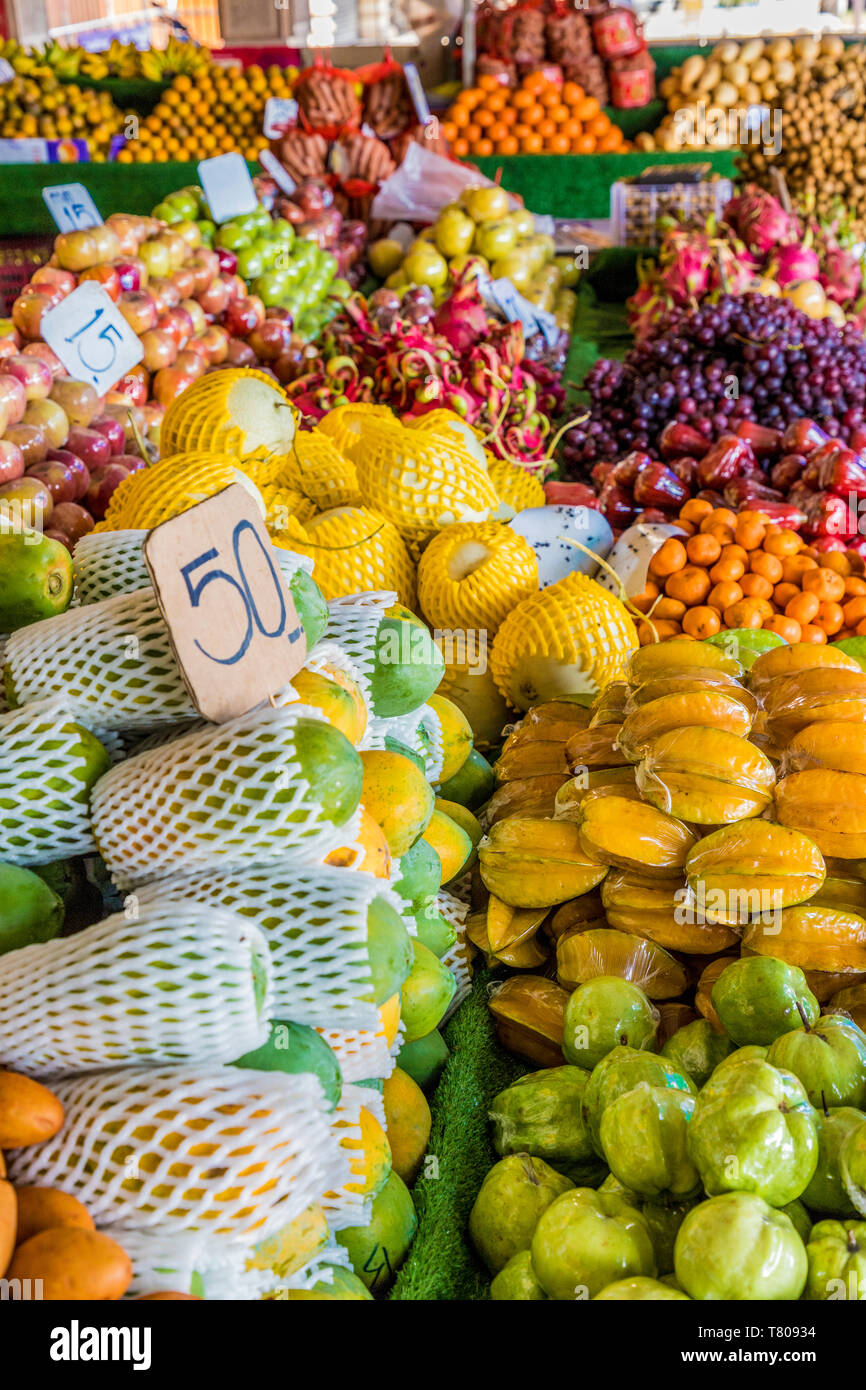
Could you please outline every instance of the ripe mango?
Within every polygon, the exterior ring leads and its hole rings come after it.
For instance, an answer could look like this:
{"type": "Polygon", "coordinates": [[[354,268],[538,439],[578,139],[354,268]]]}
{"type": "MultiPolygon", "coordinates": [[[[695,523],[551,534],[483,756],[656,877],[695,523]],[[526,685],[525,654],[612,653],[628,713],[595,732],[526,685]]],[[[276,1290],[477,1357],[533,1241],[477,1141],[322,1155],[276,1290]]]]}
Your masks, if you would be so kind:
{"type": "Polygon", "coordinates": [[[0,1279],[4,1276],[10,1262],[16,1244],[18,1223],[18,1204],[15,1187],[4,1179],[0,1179],[0,1279]]]}
{"type": "Polygon", "coordinates": [[[682,964],[655,942],[616,929],[602,928],[568,932],[557,939],[557,980],[567,989],[571,990],[591,979],[603,976],[612,976],[627,980],[638,986],[652,999],[670,999],[679,997],[689,984],[682,964]]]}
{"type": "Polygon", "coordinates": [[[437,797],[433,808],[459,826],[469,837],[474,849],[481,840],[483,832],[479,822],[472,812],[459,804],[437,797]]]}
{"type": "Polygon", "coordinates": [[[499,1042],[504,1048],[542,1067],[561,1066],[565,1060],[562,1051],[565,1009],[570,994],[554,981],[541,976],[522,975],[511,977],[491,995],[489,1006],[499,1042]]]}
{"type": "Polygon", "coordinates": [[[685,639],[676,639],[662,643],[648,644],[634,653],[628,666],[628,678],[631,685],[637,687],[648,681],[668,676],[688,674],[696,670],[722,673],[739,680],[743,674],[743,668],[737,660],[718,647],[685,639]]]}
{"type": "Polygon", "coordinates": [[[602,885],[601,894],[608,923],[621,931],[648,938],[666,949],[697,955],[716,954],[738,943],[739,937],[730,927],[707,921],[704,916],[695,912],[693,904],[688,900],[683,881],[654,879],[622,870],[613,870],[602,885]]]}
{"type": "Polygon", "coordinates": [[[832,667],[818,667],[774,681],[764,694],[764,707],[768,737],[779,747],[783,748],[801,730],[812,724],[823,722],[852,721],[861,725],[866,719],[866,672],[845,670],[832,667]]]}
{"type": "Polygon", "coordinates": [[[637,784],[642,794],[655,806],[690,823],[720,825],[762,814],[772,800],[775,771],[769,758],[751,742],[724,729],[700,727],[682,727],[663,733],[648,746],[637,770],[637,784]]]}
{"type": "Polygon", "coordinates": [[[383,830],[375,819],[361,805],[360,809],[361,819],[360,828],[354,845],[338,847],[327,856],[325,862],[333,866],[367,871],[378,877],[387,879],[390,873],[391,855],[383,830]]]}
{"type": "Polygon", "coordinates": [[[430,1108],[419,1086],[407,1073],[396,1066],[390,1077],[385,1079],[383,1093],[387,1135],[392,1152],[393,1169],[405,1183],[414,1182],[421,1166],[430,1134],[432,1119],[430,1108]]]}
{"type": "Polygon", "coordinates": [[[683,823],[653,806],[640,802],[633,802],[622,796],[591,793],[582,801],[575,824],[579,827],[579,842],[586,856],[610,865],[632,870],[650,877],[677,877],[684,867],[687,855],[697,838],[683,823]]]}
{"type": "Polygon", "coordinates": [[[488,890],[511,907],[536,908],[549,907],[585,893],[601,882],[607,871],[607,866],[588,856],[583,850],[579,830],[574,823],[541,818],[516,816],[496,823],[479,846],[481,877],[488,890]]]}
{"type": "Polygon", "coordinates": [[[691,852],[686,863],[687,881],[701,909],[709,921],[741,925],[752,916],[804,902],[818,892],[825,880],[825,867],[822,855],[815,842],[797,830],[762,819],[747,819],[733,825],[728,825],[701,839],[691,852]]]}
{"type": "Polygon", "coordinates": [[[71,1226],[87,1229],[94,1229],[94,1223],[88,1211],[79,1200],[70,1194],[55,1188],[32,1186],[20,1186],[16,1189],[18,1201],[18,1229],[16,1243],[20,1244],[42,1231],[60,1226],[71,1226]]]}
{"type": "Polygon", "coordinates": [[[630,800],[641,800],[636,786],[633,766],[584,771],[566,781],[557,791],[554,804],[555,819],[573,819],[585,797],[591,792],[625,797],[630,800]]]}
{"type": "Polygon", "coordinates": [[[622,725],[618,738],[618,745],[630,762],[639,762],[653,741],[666,732],[688,726],[722,730],[742,738],[748,737],[752,724],[752,715],[741,703],[721,691],[698,691],[666,695],[640,706],[627,716],[622,725]]]}
{"type": "Polygon", "coordinates": [[[567,768],[573,772],[624,766],[629,762],[617,742],[621,728],[621,724],[601,724],[580,732],[571,737],[565,747],[567,768]]]}
{"type": "Polygon", "coordinates": [[[817,645],[813,643],[798,643],[775,647],[761,655],[753,664],[748,674],[748,687],[761,698],[772,683],[779,679],[817,668],[847,670],[861,673],[861,667],[854,659],[831,645],[817,645]]]}
{"type": "Polygon", "coordinates": [[[485,810],[486,822],[491,825],[504,818],[515,815],[554,817],[556,797],[560,789],[570,781],[568,772],[527,777],[503,783],[492,795],[485,810]]]}
{"type": "Polygon", "coordinates": [[[812,723],[800,730],[788,743],[782,759],[782,769],[786,773],[818,768],[866,775],[866,725],[842,719],[812,723]]]}
{"type": "Polygon", "coordinates": [[[260,1270],[272,1270],[286,1278],[304,1266],[328,1243],[329,1235],[327,1222],[322,1208],[317,1204],[311,1204],[292,1221],[257,1243],[248,1259],[248,1268],[260,1270]]]}
{"type": "Polygon", "coordinates": [[[866,775],[820,769],[810,769],[785,776],[778,784],[775,791],[775,809],[777,822],[801,831],[814,840],[822,854],[847,859],[866,857],[866,775]]]}
{"type": "Polygon", "coordinates": [[[64,1109],[59,1099],[47,1088],[31,1078],[9,1071],[0,1071],[0,1150],[12,1149],[40,1143],[54,1136],[61,1128],[64,1118],[64,1109]]]}
{"type": "Polygon", "coordinates": [[[17,1247],[6,1273],[8,1279],[42,1280],[42,1298],[47,1301],[103,1301],[120,1299],[132,1281],[133,1273],[132,1265],[124,1250],[107,1236],[96,1231],[66,1226],[42,1231],[17,1247]]]}
{"type": "Polygon", "coordinates": [[[804,904],[783,909],[772,922],[751,921],[743,931],[743,945],[758,954],[774,956],[802,970],[857,973],[866,970],[866,920],[859,915],[826,907],[804,904]]]}

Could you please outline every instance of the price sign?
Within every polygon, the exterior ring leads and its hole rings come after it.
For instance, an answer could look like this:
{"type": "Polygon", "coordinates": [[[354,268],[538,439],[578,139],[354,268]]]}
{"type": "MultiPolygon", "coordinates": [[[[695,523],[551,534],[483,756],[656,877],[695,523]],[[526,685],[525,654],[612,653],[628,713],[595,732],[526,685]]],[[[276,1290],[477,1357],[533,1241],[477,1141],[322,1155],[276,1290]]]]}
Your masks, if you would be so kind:
{"type": "Polygon", "coordinates": [[[404,65],[404,72],[410,95],[420,124],[426,126],[432,118],[429,106],[417,68],[414,64],[408,63],[404,65]]]}
{"type": "Polygon", "coordinates": [[[0,84],[4,85],[14,80],[16,74],[10,63],[7,60],[0,58],[0,84]]]}
{"type": "Polygon", "coordinates": [[[274,180],[281,189],[290,197],[296,190],[297,185],[270,150],[262,150],[259,156],[261,166],[274,180]]]}
{"type": "Polygon", "coordinates": [[[540,309],[518,293],[509,279],[502,278],[488,281],[487,291],[494,304],[509,322],[520,321],[526,339],[538,332],[542,332],[548,345],[552,346],[557,341],[558,333],[556,323],[552,315],[546,311],[540,309]]]}
{"type": "Polygon", "coordinates": [[[298,113],[298,102],[292,98],[270,98],[266,101],[263,124],[263,134],[269,139],[273,139],[284,133],[286,129],[296,121],[298,113]]]}
{"type": "Polygon", "coordinates": [[[183,677],[195,706],[204,717],[216,723],[235,718],[267,700],[290,681],[306,660],[306,637],[285,579],[272,557],[272,545],[255,501],[241,484],[235,484],[151,530],[144,543],[144,557],[183,677]]]}
{"type": "Polygon", "coordinates": [[[42,191],[44,200],[59,230],[65,232],[83,229],[101,224],[103,219],[99,213],[88,190],[80,183],[46,186],[42,191]]]}
{"type": "Polygon", "coordinates": [[[57,355],[72,378],[92,385],[99,395],[104,395],[132,367],[142,360],[144,353],[142,344],[102,286],[94,281],[86,281],[45,314],[41,324],[41,335],[57,355]]]}
{"type": "Polygon", "coordinates": [[[258,200],[246,162],[239,153],[228,153],[204,160],[199,163],[197,171],[214,222],[221,224],[234,217],[254,211],[258,205],[258,200]]]}

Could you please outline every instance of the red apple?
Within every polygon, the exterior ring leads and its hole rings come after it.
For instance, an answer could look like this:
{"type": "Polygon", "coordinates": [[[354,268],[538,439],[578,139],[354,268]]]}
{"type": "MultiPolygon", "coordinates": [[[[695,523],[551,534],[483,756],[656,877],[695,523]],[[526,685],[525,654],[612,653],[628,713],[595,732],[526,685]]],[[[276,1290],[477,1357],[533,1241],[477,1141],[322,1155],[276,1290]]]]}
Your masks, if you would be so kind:
{"type": "Polygon", "coordinates": [[[88,426],[101,410],[102,401],[93,387],[86,383],[66,378],[53,381],[49,399],[62,407],[66,414],[71,425],[88,426]]]}
{"type": "Polygon", "coordinates": [[[151,377],[149,372],[141,363],[127,371],[115,384],[112,390],[106,398],[107,403],[113,397],[112,404],[129,404],[142,405],[147,401],[149,394],[151,377]]]}
{"type": "Polygon", "coordinates": [[[73,548],[78,541],[92,530],[94,525],[94,520],[91,514],[82,506],[75,502],[63,502],[54,506],[51,519],[53,530],[60,532],[66,539],[67,543],[73,548]]]}
{"type": "Polygon", "coordinates": [[[174,336],[166,330],[157,328],[144,333],[141,337],[142,346],[144,350],[143,365],[149,372],[157,372],[161,369],[170,366],[176,358],[178,349],[174,336]]]}
{"type": "Polygon", "coordinates": [[[111,455],[109,443],[105,436],[96,430],[80,426],[73,426],[68,433],[67,449],[81,458],[90,471],[109,462],[111,455]]]}
{"type": "Polygon", "coordinates": [[[49,449],[58,449],[66,443],[70,428],[70,423],[65,411],[57,402],[48,399],[30,401],[23,417],[23,423],[41,429],[49,449]]]}
{"type": "Polygon", "coordinates": [[[195,378],[203,375],[208,364],[206,359],[189,348],[186,348],[178,353],[173,364],[177,370],[195,378]]]}
{"type": "Polygon", "coordinates": [[[193,334],[197,336],[205,332],[209,323],[208,318],[198,301],[192,298],[185,298],[181,302],[179,307],[189,314],[193,327],[193,334]]]}
{"type": "MultiPolygon", "coordinates": [[[[90,480],[90,472],[86,465],[80,457],[69,450],[64,448],[49,450],[47,458],[47,462],[58,462],[64,466],[75,481],[75,495],[73,500],[80,500],[86,493],[90,480]]],[[[39,467],[44,465],[35,465],[39,467]]]]}
{"type": "Polygon", "coordinates": [[[39,338],[41,331],[42,316],[54,305],[51,296],[35,293],[30,295],[21,295],[13,302],[12,315],[16,327],[25,339],[33,340],[39,338]]]}
{"type": "Polygon", "coordinates": [[[35,478],[45,486],[51,494],[54,504],[74,501],[77,495],[78,480],[63,463],[55,460],[41,463],[28,470],[25,476],[35,478]]]}
{"type": "Polygon", "coordinates": [[[38,358],[19,354],[5,359],[3,370],[16,378],[23,384],[27,401],[47,398],[52,388],[54,378],[48,366],[38,358]]]}
{"type": "Polygon", "coordinates": [[[291,322],[272,318],[267,318],[250,333],[248,340],[249,345],[261,361],[275,361],[288,347],[292,338],[292,329],[291,322]]]}
{"type": "Polygon", "coordinates": [[[21,351],[25,357],[35,357],[47,365],[55,380],[69,376],[66,369],[60,359],[44,341],[33,341],[25,345],[21,351]]]}
{"type": "Polygon", "coordinates": [[[105,224],[110,226],[117,236],[121,246],[121,254],[125,256],[135,256],[139,245],[147,234],[147,219],[137,216],[117,213],[110,215],[105,224]]]}
{"type": "Polygon", "coordinates": [[[15,480],[23,475],[25,470],[25,462],[21,448],[10,440],[3,438],[0,442],[0,484],[15,480]]]}
{"type": "Polygon", "coordinates": [[[254,366],[256,362],[256,356],[252,348],[242,339],[231,336],[228,340],[225,361],[232,367],[254,366]]]}
{"type": "Polygon", "coordinates": [[[210,325],[198,339],[199,346],[203,347],[208,362],[212,364],[219,364],[227,360],[229,337],[225,329],[218,325],[210,325]]]}
{"type": "Polygon", "coordinates": [[[76,277],[72,272],[46,265],[37,268],[31,277],[30,286],[45,286],[45,290],[40,292],[60,291],[64,296],[76,288],[76,277]]]}
{"type": "Polygon", "coordinates": [[[153,297],[156,303],[160,317],[171,309],[178,305],[182,296],[171,278],[158,278],[149,281],[148,291],[153,297]]]}
{"type": "Polygon", "coordinates": [[[239,276],[235,274],[228,277],[226,282],[229,290],[229,303],[246,298],[248,293],[245,281],[239,276]]]}
{"type": "Polygon", "coordinates": [[[196,297],[199,304],[204,313],[214,318],[220,317],[226,310],[230,302],[230,291],[228,279],[217,275],[196,297]]]}
{"type": "Polygon", "coordinates": [[[166,407],[193,383],[194,378],[187,373],[168,367],[156,373],[152,385],[152,393],[155,399],[166,407]]]}
{"type": "Polygon", "coordinates": [[[53,500],[49,491],[41,481],[26,475],[15,480],[0,485],[0,516],[10,517],[18,525],[30,529],[42,529],[51,515],[53,508],[53,500]]]}
{"type": "Polygon", "coordinates": [[[78,272],[97,264],[103,258],[101,252],[101,243],[97,237],[95,228],[62,233],[55,238],[54,253],[57,259],[57,264],[66,270],[78,272]]]}
{"type": "Polygon", "coordinates": [[[91,481],[86,496],[86,505],[92,516],[99,520],[103,518],[113,493],[129,475],[127,468],[113,460],[111,462],[93,469],[91,475],[91,481]]]}
{"type": "Polygon", "coordinates": [[[24,458],[25,468],[43,461],[47,456],[48,444],[40,427],[22,422],[9,427],[5,432],[4,438],[18,446],[24,458]]]}
{"type": "Polygon", "coordinates": [[[125,436],[123,427],[117,420],[103,414],[101,414],[89,422],[89,427],[104,435],[108,439],[111,455],[120,454],[124,450],[125,436]]]}
{"type": "Polygon", "coordinates": [[[22,420],[28,403],[25,386],[23,382],[16,376],[10,373],[0,372],[0,409],[5,415],[9,424],[16,424],[22,420]]]}
{"type": "Polygon", "coordinates": [[[216,251],[220,273],[230,276],[235,274],[237,267],[237,257],[234,252],[226,248],[217,248],[216,251]]]}
{"type": "Polygon", "coordinates": [[[139,471],[147,466],[146,462],[139,454],[125,453],[111,460],[112,463],[116,463],[124,467],[130,473],[139,471]]]}
{"type": "Polygon", "coordinates": [[[208,286],[218,273],[218,263],[214,254],[206,248],[200,248],[189,257],[185,263],[185,268],[193,273],[193,296],[197,296],[208,286]]]}
{"type": "Polygon", "coordinates": [[[140,337],[144,333],[155,327],[158,316],[158,308],[156,302],[148,293],[141,291],[126,291],[121,294],[117,304],[119,310],[133,331],[140,337]]]}
{"type": "Polygon", "coordinates": [[[232,336],[247,337],[264,319],[264,310],[261,301],[252,295],[240,300],[230,303],[226,310],[224,320],[225,326],[232,336]]]}
{"type": "Polygon", "coordinates": [[[121,280],[119,272],[114,265],[107,263],[100,263],[99,265],[89,268],[80,274],[79,281],[93,280],[101,284],[112,300],[116,303],[121,293],[121,280]]]}
{"type": "Polygon", "coordinates": [[[193,335],[194,329],[192,318],[184,309],[177,307],[162,316],[157,325],[158,329],[171,335],[179,349],[182,349],[193,335]]]}
{"type": "Polygon", "coordinates": [[[185,266],[182,266],[172,273],[170,280],[177,290],[179,297],[179,302],[188,299],[192,294],[194,288],[195,278],[194,273],[185,266]]]}

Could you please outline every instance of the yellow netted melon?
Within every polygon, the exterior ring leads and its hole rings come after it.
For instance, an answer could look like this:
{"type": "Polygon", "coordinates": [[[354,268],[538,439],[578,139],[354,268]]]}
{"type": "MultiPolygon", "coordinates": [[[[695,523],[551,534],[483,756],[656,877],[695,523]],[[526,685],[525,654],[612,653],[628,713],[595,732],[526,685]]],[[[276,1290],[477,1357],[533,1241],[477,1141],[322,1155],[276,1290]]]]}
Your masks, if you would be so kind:
{"type": "Polygon", "coordinates": [[[341,453],[332,440],[318,429],[310,431],[299,431],[295,437],[292,460],[295,485],[323,511],[342,506],[359,506],[361,502],[355,465],[341,453]]]}
{"type": "Polygon", "coordinates": [[[273,481],[280,471],[273,462],[291,451],[296,428],[296,412],[278,383],[264,372],[246,368],[229,368],[199,378],[169,405],[161,426],[161,446],[164,454],[207,449],[247,460],[257,482],[273,481]]]}
{"type": "Polygon", "coordinates": [[[417,550],[442,528],[460,522],[480,522],[498,518],[502,506],[487,475],[462,443],[432,432],[405,429],[399,422],[374,419],[364,423],[363,448],[357,448],[353,455],[363,502],[397,526],[411,550],[417,550]]]}
{"type": "Polygon", "coordinates": [[[526,509],[544,506],[546,502],[544,490],[539,478],[521,466],[488,454],[488,474],[500,499],[511,506],[516,512],[526,509]]]}
{"type": "Polygon", "coordinates": [[[365,403],[334,407],[318,422],[317,429],[331,439],[341,454],[354,461],[353,452],[360,445],[367,423],[375,419],[395,422],[396,418],[388,406],[365,403]]]}
{"type": "Polygon", "coordinates": [[[326,599],[367,591],[393,590],[408,608],[415,607],[415,568],[398,530],[377,513],[362,507],[342,507],[319,513],[303,526],[290,516],[284,529],[270,532],[275,543],[313,560],[315,579],[326,599]]]}
{"type": "Polygon", "coordinates": [[[469,452],[480,467],[486,469],[488,465],[488,457],[483,445],[483,434],[455,412],[445,408],[438,408],[404,422],[408,428],[435,433],[455,439],[469,452]]]}
{"type": "Polygon", "coordinates": [[[113,493],[105,516],[105,530],[134,529],[149,529],[177,515],[237,482],[246,487],[264,513],[265,507],[260,493],[250,479],[238,469],[237,461],[229,456],[205,452],[193,452],[164,457],[157,463],[130,475],[113,493]]]}
{"type": "Polygon", "coordinates": [[[289,517],[293,518],[304,527],[317,513],[316,504],[297,488],[278,482],[262,486],[260,490],[265,506],[265,517],[267,529],[275,536],[285,531],[289,517]]]}
{"type": "Polygon", "coordinates": [[[538,570],[535,552],[526,540],[506,525],[495,522],[457,524],[447,527],[432,539],[421,557],[418,567],[418,592],[421,608],[429,624],[436,628],[485,628],[495,631],[513,607],[538,590],[538,570]]]}
{"type": "MultiPolygon", "coordinates": [[[[446,644],[440,635],[439,643],[446,661],[445,672],[437,692],[451,700],[465,715],[471,726],[476,747],[483,751],[500,743],[503,729],[510,719],[509,705],[496,686],[487,659],[487,634],[468,632],[463,640],[464,651],[454,651],[455,641],[446,644]],[[475,644],[473,650],[468,649],[469,641],[475,644]],[[483,649],[480,639],[484,638],[483,649]]],[[[463,636],[458,631],[457,641],[463,636]]]]}
{"type": "Polygon", "coordinates": [[[635,627],[623,604],[595,581],[575,571],[553,585],[528,598],[514,608],[502,624],[494,640],[491,655],[491,670],[498,689],[513,707],[521,710],[566,695],[588,706],[602,688],[611,681],[623,679],[629,658],[638,645],[635,627]]]}

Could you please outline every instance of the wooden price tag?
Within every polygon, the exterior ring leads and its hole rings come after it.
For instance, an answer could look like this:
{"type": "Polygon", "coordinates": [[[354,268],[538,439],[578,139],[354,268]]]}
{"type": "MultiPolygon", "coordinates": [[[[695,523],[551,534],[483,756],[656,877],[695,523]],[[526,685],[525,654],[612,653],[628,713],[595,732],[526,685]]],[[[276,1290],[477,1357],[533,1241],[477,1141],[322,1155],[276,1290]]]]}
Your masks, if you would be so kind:
{"type": "Polygon", "coordinates": [[[205,718],[220,724],[259,705],[286,685],[306,660],[306,638],[285,579],[272,556],[272,545],[255,502],[243,486],[237,483],[151,530],[144,543],[144,557],[183,678],[196,707],[205,718]]]}

